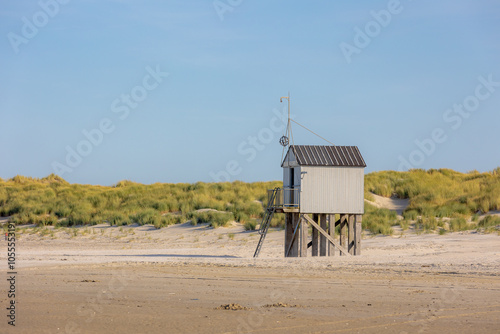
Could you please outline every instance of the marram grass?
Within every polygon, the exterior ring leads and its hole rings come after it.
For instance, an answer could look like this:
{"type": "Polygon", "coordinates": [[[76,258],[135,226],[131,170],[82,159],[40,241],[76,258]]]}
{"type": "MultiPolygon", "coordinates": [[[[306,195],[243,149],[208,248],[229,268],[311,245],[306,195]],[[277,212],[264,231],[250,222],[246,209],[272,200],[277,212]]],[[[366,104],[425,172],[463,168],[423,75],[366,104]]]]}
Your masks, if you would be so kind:
{"type": "MultiPolygon", "coordinates": [[[[158,228],[176,224],[190,222],[194,224],[207,223],[215,227],[224,226],[233,221],[241,222],[248,231],[257,228],[267,204],[267,190],[282,186],[281,182],[268,182],[246,183],[237,181],[229,183],[161,184],[144,185],[128,181],[122,181],[113,186],[99,186],[72,184],[53,174],[41,179],[19,176],[6,180],[0,179],[0,216],[10,216],[18,225],[27,224],[63,226],[90,225],[105,223],[118,226],[133,224],[150,224],[158,228]]],[[[496,217],[479,219],[479,215],[500,209],[500,167],[491,172],[483,173],[476,172],[461,173],[446,169],[414,170],[407,172],[384,171],[367,174],[365,178],[365,198],[373,201],[372,193],[387,197],[408,198],[410,204],[403,214],[404,221],[397,217],[395,212],[365,204],[363,227],[375,234],[393,234],[393,226],[400,225],[405,231],[413,223],[418,231],[459,231],[469,229],[481,229],[493,232],[500,224],[496,217]],[[445,217],[451,219],[445,224],[441,221],[445,217]]],[[[274,227],[284,227],[284,215],[276,214],[271,224],[274,227]]]]}

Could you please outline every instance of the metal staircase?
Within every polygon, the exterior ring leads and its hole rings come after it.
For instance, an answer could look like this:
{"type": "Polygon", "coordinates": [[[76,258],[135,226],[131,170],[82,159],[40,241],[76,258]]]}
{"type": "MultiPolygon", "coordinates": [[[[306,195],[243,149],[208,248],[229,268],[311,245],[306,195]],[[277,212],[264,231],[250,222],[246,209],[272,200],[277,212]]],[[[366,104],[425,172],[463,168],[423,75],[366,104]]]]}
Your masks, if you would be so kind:
{"type": "Polygon", "coordinates": [[[260,252],[266,236],[272,219],[275,212],[276,212],[276,208],[275,204],[276,198],[281,188],[274,188],[271,195],[269,198],[268,207],[267,205],[266,211],[259,229],[259,233],[261,236],[256,250],[254,254],[254,258],[257,258],[260,252]]]}

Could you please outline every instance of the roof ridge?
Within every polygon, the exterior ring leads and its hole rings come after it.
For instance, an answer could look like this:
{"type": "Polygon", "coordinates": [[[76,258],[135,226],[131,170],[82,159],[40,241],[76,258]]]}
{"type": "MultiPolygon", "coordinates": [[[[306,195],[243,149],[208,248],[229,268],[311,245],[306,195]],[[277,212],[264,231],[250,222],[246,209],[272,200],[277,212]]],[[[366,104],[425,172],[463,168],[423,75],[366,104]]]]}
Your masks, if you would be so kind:
{"type": "MultiPolygon", "coordinates": [[[[290,145],[289,150],[286,155],[285,160],[291,149],[299,166],[320,166],[343,167],[366,167],[366,164],[357,146],[345,146],[331,145],[327,146],[315,145],[290,145]]],[[[282,166],[285,162],[284,160],[282,166]]]]}

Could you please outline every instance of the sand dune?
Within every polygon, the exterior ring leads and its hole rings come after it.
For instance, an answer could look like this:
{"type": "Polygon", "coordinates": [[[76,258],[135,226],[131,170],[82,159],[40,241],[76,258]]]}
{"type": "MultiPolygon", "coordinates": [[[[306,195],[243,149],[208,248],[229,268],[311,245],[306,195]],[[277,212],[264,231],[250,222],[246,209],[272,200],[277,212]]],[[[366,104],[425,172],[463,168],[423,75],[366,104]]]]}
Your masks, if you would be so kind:
{"type": "Polygon", "coordinates": [[[375,199],[375,201],[370,201],[366,199],[365,200],[366,202],[374,206],[379,208],[383,208],[395,211],[399,214],[397,215],[402,215],[403,211],[408,207],[409,203],[409,199],[400,199],[383,197],[372,193],[372,194],[375,199]]]}

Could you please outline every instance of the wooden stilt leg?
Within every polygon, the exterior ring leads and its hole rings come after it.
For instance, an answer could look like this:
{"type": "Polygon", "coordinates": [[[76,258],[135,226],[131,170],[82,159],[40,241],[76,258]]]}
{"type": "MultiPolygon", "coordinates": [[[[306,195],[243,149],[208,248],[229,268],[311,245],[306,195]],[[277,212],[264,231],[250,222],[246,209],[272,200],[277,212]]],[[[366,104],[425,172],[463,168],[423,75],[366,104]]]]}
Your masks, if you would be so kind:
{"type": "MultiPolygon", "coordinates": [[[[313,227],[312,230],[312,256],[314,257],[318,256],[319,252],[319,234],[318,230],[313,227]]],[[[318,215],[316,214],[313,215],[313,220],[318,221],[318,215]]]]}
{"type": "MultiPolygon", "coordinates": [[[[340,244],[343,248],[347,248],[347,225],[348,215],[344,214],[342,216],[341,214],[340,231],[340,244]]],[[[342,254],[342,252],[341,252],[341,256],[346,254],[342,254]]]]}
{"type": "Polygon", "coordinates": [[[301,223],[300,230],[301,234],[300,243],[300,256],[303,257],[307,257],[308,234],[308,225],[304,219],[300,217],[299,220],[300,225],[301,223]]]}
{"type": "MultiPolygon", "coordinates": [[[[328,231],[330,236],[334,239],[335,239],[335,215],[329,215],[329,220],[328,225],[329,223],[328,231]]],[[[335,252],[336,252],[335,246],[331,243],[330,242],[328,247],[329,249],[329,256],[335,256],[335,252]]]]}
{"type": "Polygon", "coordinates": [[[355,230],[355,240],[354,255],[361,255],[361,244],[362,224],[362,215],[356,215],[355,230]]]}
{"type": "MultiPolygon", "coordinates": [[[[323,256],[327,256],[327,241],[325,236],[321,234],[320,239],[320,254],[318,255],[323,256]]],[[[326,231],[327,229],[327,218],[326,214],[321,214],[319,218],[320,222],[319,223],[322,229],[326,231]]]]}
{"type": "MultiPolygon", "coordinates": [[[[300,238],[298,230],[294,238],[291,243],[291,247],[289,257],[298,257],[299,255],[299,240],[300,238]]],[[[299,223],[299,214],[293,213],[289,215],[291,215],[292,225],[293,226],[292,235],[296,228],[299,223]]]]}
{"type": "Polygon", "coordinates": [[[293,221],[293,215],[289,213],[285,213],[285,234],[284,253],[285,257],[290,256],[290,254],[287,254],[291,244],[294,230],[293,221]]]}
{"type": "Polygon", "coordinates": [[[355,239],[355,235],[354,231],[355,227],[355,215],[349,215],[348,222],[348,248],[349,254],[354,255],[355,239]]]}

